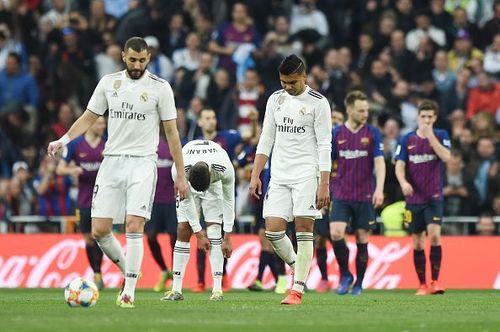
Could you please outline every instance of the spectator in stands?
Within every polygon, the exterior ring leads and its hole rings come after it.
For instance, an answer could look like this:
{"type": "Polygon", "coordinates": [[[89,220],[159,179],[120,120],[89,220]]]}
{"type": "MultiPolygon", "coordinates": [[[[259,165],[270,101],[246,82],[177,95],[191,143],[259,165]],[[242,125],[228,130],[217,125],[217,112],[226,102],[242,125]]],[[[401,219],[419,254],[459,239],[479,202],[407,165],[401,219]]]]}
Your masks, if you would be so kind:
{"type": "MultiPolygon", "coordinates": [[[[493,42],[486,50],[484,58],[484,70],[498,81],[500,81],[500,32],[494,36],[493,42]]],[[[500,31],[500,26],[498,30],[500,31]]]]}
{"type": "Polygon", "coordinates": [[[89,19],[89,28],[101,35],[106,32],[114,31],[116,27],[117,22],[115,18],[111,15],[105,12],[106,8],[104,0],[91,0],[90,6],[89,19]]]}
{"type": "Polygon", "coordinates": [[[500,110],[500,83],[494,82],[486,72],[481,72],[477,77],[478,86],[470,90],[467,106],[467,118],[470,119],[476,114],[480,112],[489,112],[494,118],[496,115],[498,110],[500,110]]]}
{"type": "Polygon", "coordinates": [[[447,54],[445,50],[441,50],[436,53],[434,59],[434,68],[432,72],[432,76],[437,90],[439,93],[439,101],[440,109],[443,111],[444,115],[449,115],[455,106],[454,103],[454,91],[456,83],[456,74],[448,68],[448,63],[447,54]]]}
{"type": "Polygon", "coordinates": [[[52,130],[54,134],[54,138],[57,139],[61,138],[69,129],[75,120],[75,116],[74,112],[72,108],[69,104],[64,102],[59,105],[57,116],[57,122],[52,125],[52,130]]]}
{"type": "Polygon", "coordinates": [[[173,64],[176,69],[180,67],[184,67],[190,71],[196,71],[200,65],[201,57],[200,40],[197,34],[191,31],[186,37],[185,43],[186,47],[178,49],[174,51],[172,56],[173,64]]]}
{"type": "Polygon", "coordinates": [[[293,5],[290,18],[290,34],[295,34],[305,30],[313,30],[317,32],[320,36],[327,37],[329,34],[329,27],[328,22],[324,13],[316,8],[316,0],[300,0],[298,5],[293,5]]]}
{"type": "Polygon", "coordinates": [[[387,104],[387,100],[391,97],[391,90],[393,83],[386,64],[379,60],[375,60],[371,65],[371,71],[366,79],[365,84],[365,90],[370,102],[374,103],[376,105],[371,105],[379,108],[383,108],[387,104]]]}
{"type": "Polygon", "coordinates": [[[266,91],[265,94],[268,95],[275,91],[280,89],[279,79],[277,69],[283,58],[282,56],[278,51],[278,34],[272,30],[266,34],[263,42],[260,48],[256,50],[253,54],[256,69],[259,74],[261,82],[266,91]]]}
{"type": "Polygon", "coordinates": [[[413,65],[416,60],[415,58],[415,54],[410,51],[406,48],[405,39],[405,35],[404,31],[400,30],[396,30],[391,34],[390,47],[390,54],[392,58],[394,67],[400,74],[404,80],[409,81],[414,81],[415,75],[415,66],[413,65]]]}
{"type": "Polygon", "coordinates": [[[21,56],[16,53],[9,53],[7,60],[5,69],[0,72],[0,111],[10,104],[15,103],[23,105],[28,105],[34,108],[38,107],[39,97],[38,88],[34,79],[29,72],[24,71],[21,67],[21,56]]]}
{"type": "MultiPolygon", "coordinates": [[[[470,35],[471,42],[475,47],[480,48],[482,45],[482,41],[479,34],[480,33],[478,28],[475,24],[470,22],[468,15],[466,10],[460,7],[459,7],[454,10],[453,17],[453,29],[452,31],[453,35],[453,39],[456,39],[459,35],[465,31],[470,35]]],[[[451,46],[451,44],[448,45],[451,46]]]]}
{"type": "Polygon", "coordinates": [[[480,112],[475,115],[471,120],[471,125],[473,132],[475,141],[482,137],[495,137],[495,122],[494,118],[490,113],[484,112],[480,112]]]}
{"type": "Polygon", "coordinates": [[[160,44],[157,38],[153,36],[148,36],[144,38],[149,48],[151,56],[150,62],[147,68],[150,72],[159,77],[168,81],[170,81],[174,74],[174,67],[171,60],[164,54],[160,52],[160,44]]]}
{"type": "Polygon", "coordinates": [[[413,8],[413,4],[412,0],[396,0],[396,13],[398,25],[397,28],[407,33],[415,27],[415,24],[413,8]]]}
{"type": "Polygon", "coordinates": [[[231,85],[230,78],[228,71],[224,69],[218,69],[213,76],[213,78],[208,87],[207,105],[211,108],[216,111],[219,121],[219,125],[221,129],[229,129],[223,121],[222,118],[222,114],[227,114],[226,109],[232,109],[234,110],[236,106],[236,102],[235,98],[236,94],[235,88],[231,85]]]}
{"type": "Polygon", "coordinates": [[[105,75],[114,73],[123,69],[123,62],[121,56],[121,51],[122,51],[120,46],[116,44],[112,44],[106,48],[105,52],[101,52],[94,57],[95,65],[96,63],[97,78],[100,79],[105,75]]]}
{"type": "Polygon", "coordinates": [[[212,54],[206,52],[202,52],[200,58],[200,63],[196,71],[192,72],[192,76],[191,81],[194,85],[193,94],[196,97],[198,97],[203,100],[206,100],[208,96],[208,87],[213,77],[214,61],[212,54]]]}
{"type": "Polygon", "coordinates": [[[355,69],[359,70],[364,74],[369,74],[372,62],[376,59],[377,55],[374,46],[373,36],[367,33],[364,33],[359,36],[358,42],[359,52],[356,57],[353,63],[355,69]]]}
{"type": "Polygon", "coordinates": [[[448,45],[452,39],[453,40],[454,36],[453,31],[454,33],[453,22],[453,16],[445,10],[444,4],[446,0],[431,0],[430,6],[431,16],[431,21],[433,25],[445,32],[448,45]]]}
{"type": "Polygon", "coordinates": [[[49,19],[52,24],[55,27],[61,28],[63,26],[63,22],[66,14],[68,14],[71,8],[69,3],[65,0],[52,0],[51,8],[41,17],[41,20],[49,19]]]}
{"type": "Polygon", "coordinates": [[[500,30],[500,2],[496,1],[494,5],[493,6],[494,17],[490,20],[486,22],[482,30],[483,44],[484,45],[490,45],[493,41],[494,37],[500,30]]]}
{"type": "Polygon", "coordinates": [[[478,220],[475,226],[476,230],[476,235],[487,236],[499,235],[498,234],[497,228],[494,222],[493,217],[491,214],[487,213],[480,215],[478,220]]]}
{"type": "Polygon", "coordinates": [[[453,49],[448,52],[448,61],[450,69],[456,72],[461,68],[469,66],[472,59],[483,59],[483,53],[478,49],[473,46],[470,33],[465,30],[459,30],[456,35],[456,40],[455,38],[453,49]]]}
{"type": "Polygon", "coordinates": [[[467,103],[469,90],[469,86],[471,81],[472,73],[470,69],[466,68],[458,69],[456,83],[451,99],[453,102],[453,108],[467,109],[467,103]]]}
{"type": "Polygon", "coordinates": [[[301,42],[290,36],[290,23],[288,17],[284,15],[280,15],[275,18],[274,23],[274,31],[277,35],[277,51],[283,58],[289,55],[294,54],[302,55],[303,46],[301,42]]]}
{"type": "Polygon", "coordinates": [[[406,43],[407,49],[413,52],[416,52],[419,46],[421,38],[425,36],[441,47],[446,47],[446,36],[444,31],[432,25],[430,17],[427,13],[422,11],[416,14],[415,19],[416,24],[416,28],[407,33],[406,39],[406,43]]]}

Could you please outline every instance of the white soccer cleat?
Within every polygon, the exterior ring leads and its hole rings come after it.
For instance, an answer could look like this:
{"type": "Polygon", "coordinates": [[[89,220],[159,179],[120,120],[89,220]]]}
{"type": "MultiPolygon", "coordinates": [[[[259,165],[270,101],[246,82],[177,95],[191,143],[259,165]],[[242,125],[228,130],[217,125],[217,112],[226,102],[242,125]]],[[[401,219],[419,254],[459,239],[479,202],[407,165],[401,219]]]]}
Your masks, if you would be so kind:
{"type": "Polygon", "coordinates": [[[169,291],[167,291],[164,296],[159,300],[163,301],[179,301],[184,300],[182,293],[171,290],[169,291]]]}
{"type": "Polygon", "coordinates": [[[221,291],[213,291],[211,296],[210,299],[212,301],[223,301],[223,292],[221,291]]]}

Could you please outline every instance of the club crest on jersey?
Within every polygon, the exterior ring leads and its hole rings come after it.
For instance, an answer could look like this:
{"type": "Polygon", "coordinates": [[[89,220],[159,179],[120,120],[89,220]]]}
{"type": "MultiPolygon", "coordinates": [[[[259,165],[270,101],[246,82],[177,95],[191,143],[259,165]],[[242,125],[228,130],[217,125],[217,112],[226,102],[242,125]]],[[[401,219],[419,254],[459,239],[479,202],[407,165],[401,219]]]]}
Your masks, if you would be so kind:
{"type": "Polygon", "coordinates": [[[362,137],[361,140],[361,144],[366,145],[368,145],[370,141],[371,140],[367,137],[362,137]]]}
{"type": "Polygon", "coordinates": [[[279,105],[283,104],[284,100],[285,100],[285,96],[283,95],[281,95],[278,99],[277,101],[279,105]]]}
{"type": "Polygon", "coordinates": [[[118,90],[120,88],[121,84],[121,80],[115,80],[113,84],[113,88],[116,90],[118,90]]]}
{"type": "Polygon", "coordinates": [[[306,114],[306,109],[307,108],[303,107],[299,110],[299,114],[302,116],[306,114]]]}
{"type": "Polygon", "coordinates": [[[148,99],[148,94],[147,92],[143,92],[140,96],[140,100],[144,102],[146,102],[148,99]]]}

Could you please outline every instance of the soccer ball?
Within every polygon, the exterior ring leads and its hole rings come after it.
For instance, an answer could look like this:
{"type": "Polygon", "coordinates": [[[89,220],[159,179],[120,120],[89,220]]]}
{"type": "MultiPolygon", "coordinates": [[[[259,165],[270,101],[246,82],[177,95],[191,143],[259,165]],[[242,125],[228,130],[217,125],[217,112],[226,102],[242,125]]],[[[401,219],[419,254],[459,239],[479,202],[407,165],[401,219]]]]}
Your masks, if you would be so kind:
{"type": "Polygon", "coordinates": [[[79,277],[79,278],[74,279],[65,287],[64,296],[67,303],[71,307],[90,307],[95,306],[99,297],[98,289],[94,282],[79,277]]]}

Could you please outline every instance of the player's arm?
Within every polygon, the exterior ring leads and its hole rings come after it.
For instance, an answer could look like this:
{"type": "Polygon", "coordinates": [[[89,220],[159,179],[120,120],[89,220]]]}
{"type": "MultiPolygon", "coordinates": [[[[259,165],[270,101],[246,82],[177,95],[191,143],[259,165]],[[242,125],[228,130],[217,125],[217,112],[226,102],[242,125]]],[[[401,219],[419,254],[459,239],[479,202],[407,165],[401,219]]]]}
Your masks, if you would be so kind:
{"type": "Polygon", "coordinates": [[[331,167],[331,154],[332,148],[331,144],[332,138],[332,130],[330,106],[325,97],[319,102],[315,113],[314,128],[317,144],[317,151],[319,159],[320,183],[316,195],[316,207],[320,209],[329,203],[329,186],[331,167]]]}
{"type": "Polygon", "coordinates": [[[274,118],[274,102],[272,97],[270,97],[267,102],[265,115],[262,132],[257,146],[253,169],[252,170],[250,185],[249,189],[252,196],[259,198],[262,193],[262,184],[260,180],[260,175],[264,168],[273,148],[276,134],[276,124],[274,118]]]}
{"type": "Polygon", "coordinates": [[[451,155],[450,149],[451,147],[451,143],[447,133],[444,131],[440,132],[439,138],[435,135],[434,131],[430,131],[430,133],[427,138],[432,148],[438,157],[445,163],[450,159],[451,155]]]}
{"type": "Polygon", "coordinates": [[[49,155],[53,156],[61,149],[74,139],[80,136],[85,133],[88,129],[97,119],[100,115],[93,112],[87,109],[73,124],[66,134],[56,141],[50,143],[47,149],[49,155]]]}
{"type": "Polygon", "coordinates": [[[223,207],[222,206],[223,218],[223,224],[224,236],[222,245],[222,249],[224,257],[229,258],[232,252],[232,246],[230,236],[234,226],[235,212],[235,178],[234,169],[228,157],[227,159],[226,168],[222,181],[223,207]]]}
{"type": "Polygon", "coordinates": [[[83,169],[73,163],[74,159],[75,147],[75,143],[78,141],[73,141],[64,148],[62,157],[59,161],[56,168],[56,174],[60,176],[73,176],[76,178],[83,173],[83,169]]]}
{"type": "Polygon", "coordinates": [[[181,200],[186,198],[188,191],[188,186],[185,171],[181,144],[176,122],[177,112],[176,110],[174,97],[172,89],[169,84],[166,82],[161,84],[159,97],[158,108],[159,115],[161,120],[172,157],[177,170],[177,179],[174,179],[175,189],[181,200]]]}
{"type": "Polygon", "coordinates": [[[384,199],[384,186],[386,171],[384,156],[384,147],[382,139],[382,135],[378,129],[374,128],[373,131],[374,143],[373,145],[374,149],[373,153],[374,157],[374,165],[376,181],[376,186],[375,191],[372,198],[372,202],[375,207],[379,207],[382,206],[384,199]]]}
{"type": "Polygon", "coordinates": [[[395,171],[396,177],[401,187],[404,196],[413,196],[413,188],[411,184],[406,180],[406,163],[408,155],[407,154],[407,136],[404,136],[401,140],[396,150],[396,154],[395,158],[396,160],[395,171]]]}

